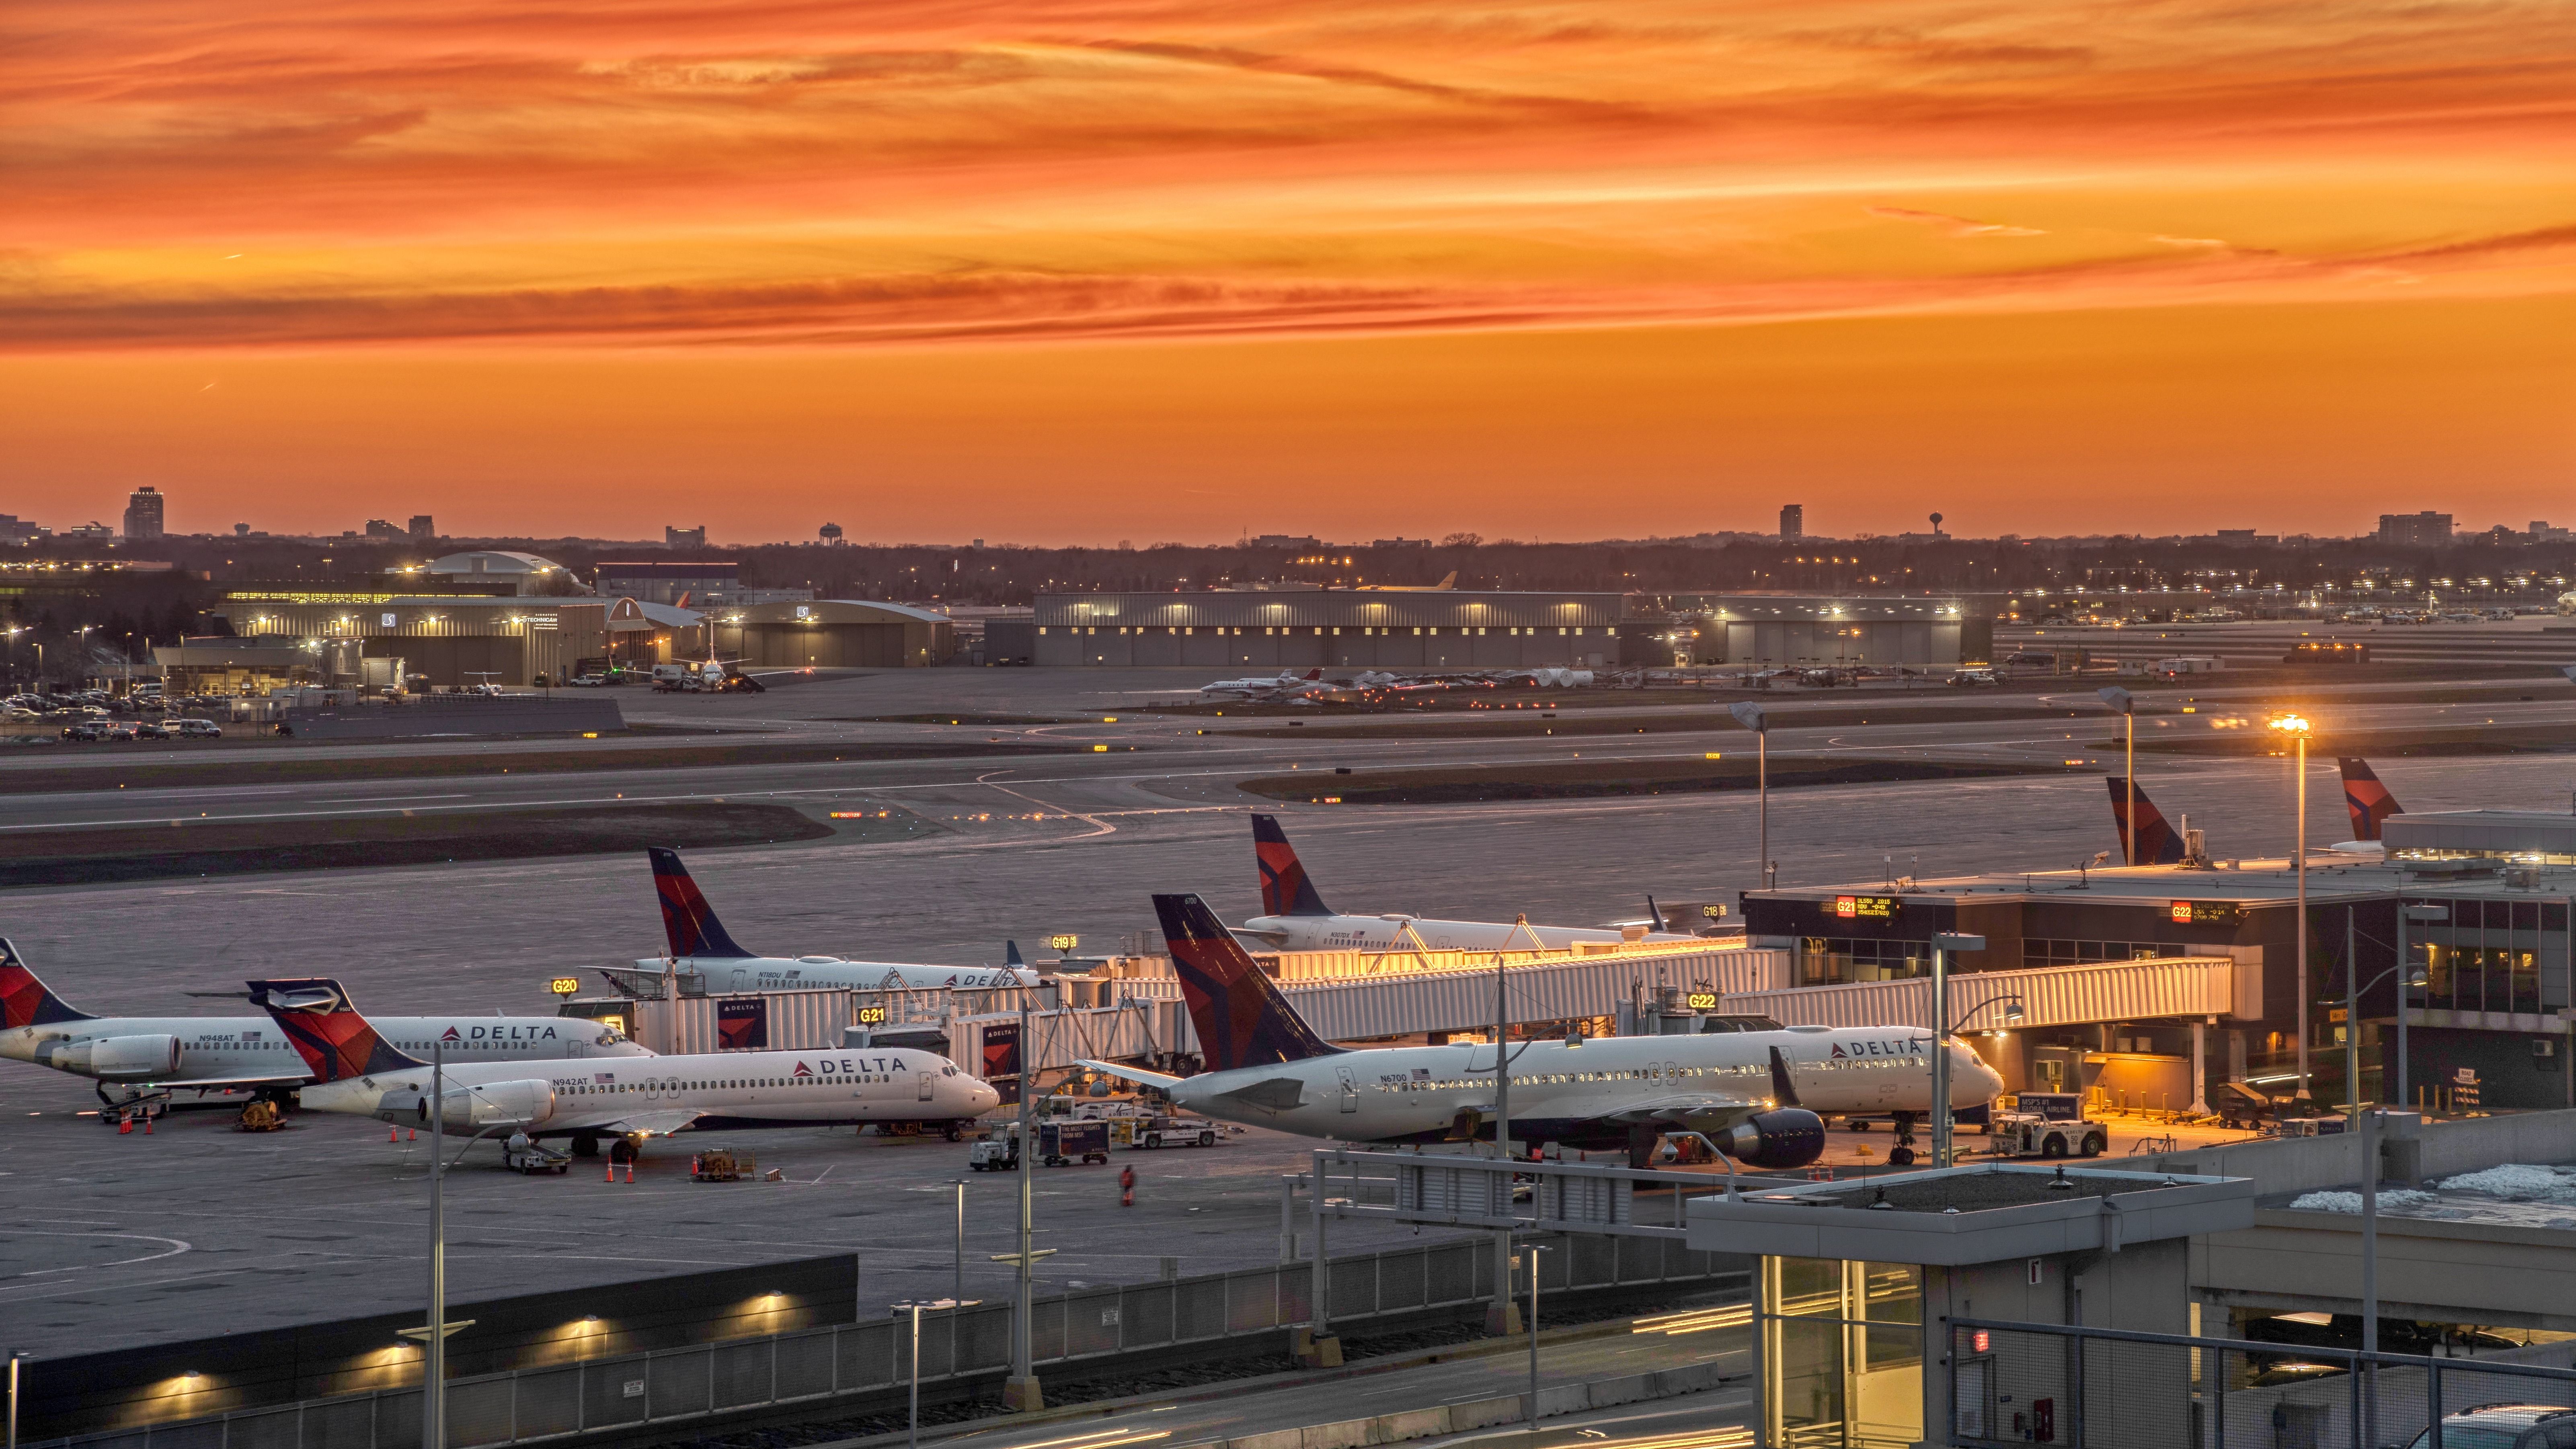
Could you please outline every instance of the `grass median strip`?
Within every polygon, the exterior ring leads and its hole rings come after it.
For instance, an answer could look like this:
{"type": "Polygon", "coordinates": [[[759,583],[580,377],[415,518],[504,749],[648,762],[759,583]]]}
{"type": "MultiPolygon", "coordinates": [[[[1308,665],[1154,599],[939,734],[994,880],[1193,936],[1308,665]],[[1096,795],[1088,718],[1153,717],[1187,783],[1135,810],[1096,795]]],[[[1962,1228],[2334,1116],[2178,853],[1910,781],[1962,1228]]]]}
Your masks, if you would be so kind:
{"type": "Polygon", "coordinates": [[[159,827],[124,826],[0,836],[0,886],[84,884],[212,875],[469,862],[642,850],[647,844],[696,849],[831,837],[834,828],[784,804],[658,803],[414,814],[387,812],[333,818],[199,823],[177,820],[159,827]]]}

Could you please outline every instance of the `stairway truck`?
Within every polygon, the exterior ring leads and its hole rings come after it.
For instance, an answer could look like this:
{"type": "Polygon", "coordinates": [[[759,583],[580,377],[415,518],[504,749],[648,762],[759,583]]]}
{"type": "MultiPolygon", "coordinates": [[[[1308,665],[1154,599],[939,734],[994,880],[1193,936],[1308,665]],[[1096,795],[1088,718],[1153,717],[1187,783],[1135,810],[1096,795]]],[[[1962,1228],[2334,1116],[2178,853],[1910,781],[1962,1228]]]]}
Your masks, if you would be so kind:
{"type": "Polygon", "coordinates": [[[1998,1156],[2050,1159],[2102,1156],[2109,1147],[2109,1127],[2085,1118],[2080,1093],[2023,1093],[1999,1099],[1989,1114],[1992,1152],[1998,1156]]]}

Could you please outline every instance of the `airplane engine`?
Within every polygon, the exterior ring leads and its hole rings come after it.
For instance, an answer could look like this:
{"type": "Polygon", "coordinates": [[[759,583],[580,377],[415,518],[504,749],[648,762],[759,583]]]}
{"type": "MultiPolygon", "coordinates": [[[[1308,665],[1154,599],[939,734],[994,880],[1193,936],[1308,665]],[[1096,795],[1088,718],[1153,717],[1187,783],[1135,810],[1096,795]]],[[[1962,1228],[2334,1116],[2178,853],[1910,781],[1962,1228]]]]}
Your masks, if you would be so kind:
{"type": "Polygon", "coordinates": [[[162,1034],[112,1037],[77,1043],[48,1043],[54,1050],[39,1050],[38,1063],[58,1069],[108,1080],[151,1078],[176,1074],[182,1049],[176,1036],[162,1034]]]}
{"type": "Polygon", "coordinates": [[[1757,1114],[1710,1138],[1719,1150],[1747,1166],[1778,1169],[1802,1168],[1821,1157],[1826,1144],[1824,1123],[1816,1113],[1802,1109],[1784,1108],[1757,1114]]]}
{"type": "MultiPolygon", "coordinates": [[[[449,1089],[445,1095],[444,1124],[449,1129],[536,1125],[551,1117],[555,1108],[555,1093],[549,1082],[531,1079],[449,1089]]],[[[408,1100],[398,1104],[389,1098],[387,1106],[405,1112],[417,1125],[428,1126],[432,1117],[427,1093],[401,1093],[408,1100]]]]}

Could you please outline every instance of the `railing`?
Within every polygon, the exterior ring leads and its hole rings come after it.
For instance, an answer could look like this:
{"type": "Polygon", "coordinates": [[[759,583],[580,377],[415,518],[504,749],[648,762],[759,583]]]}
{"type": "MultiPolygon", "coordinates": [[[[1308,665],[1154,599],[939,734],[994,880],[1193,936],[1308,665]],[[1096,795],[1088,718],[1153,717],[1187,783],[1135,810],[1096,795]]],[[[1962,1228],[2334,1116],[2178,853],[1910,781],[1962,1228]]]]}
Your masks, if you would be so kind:
{"type": "Polygon", "coordinates": [[[1948,1443],[1956,1449],[1993,1449],[2036,1442],[2082,1449],[2277,1449],[2376,1449],[2425,1441],[2438,1449],[2448,1427],[2452,1449],[2520,1441],[2516,1436],[2472,1436],[2466,1416],[2479,1404],[2576,1404],[2576,1340],[2474,1357],[2420,1356],[2288,1343],[2265,1343],[2036,1324],[1950,1319],[1948,1443]]]}
{"type": "MultiPolygon", "coordinates": [[[[1651,1239],[1678,1244],[1686,1238],[1686,1198],[1727,1192],[1730,1178],[1706,1173],[1639,1170],[1599,1164],[1478,1158],[1446,1153],[1407,1153],[1328,1149],[1314,1152],[1314,1170],[1323,1176],[1325,1215],[1335,1219],[1378,1219],[1429,1225],[1651,1239]],[[1640,1188],[1668,1190],[1669,1202],[1639,1201],[1640,1188]],[[1526,1197],[1508,1183],[1525,1178],[1526,1197]]],[[[1289,1189],[1312,1188],[1314,1177],[1301,1174],[1282,1180],[1289,1189]]],[[[1747,1187],[1762,1181],[1747,1174],[1743,1180],[1747,1187]]]]}
{"type": "MultiPolygon", "coordinates": [[[[811,1404],[817,1417],[844,1411],[831,1401],[899,1390],[910,1378],[908,1320],[888,1319],[449,1380],[447,1449],[488,1449],[627,1432],[653,1425],[701,1426],[725,1416],[811,1404]]],[[[1286,1262],[1231,1273],[1076,1291],[1034,1301],[1031,1326],[1033,1360],[1039,1366],[1076,1364],[1126,1354],[1256,1336],[1311,1321],[1311,1264],[1286,1262]]],[[[415,1387],[340,1396],[27,1443],[34,1449],[419,1449],[421,1392],[415,1387]]],[[[1483,1302],[1492,1296],[1491,1250],[1476,1241],[1455,1241],[1331,1260],[1334,1323],[1359,1327],[1374,1319],[1483,1302]]],[[[1673,1244],[1637,1243],[1548,1254],[1548,1293],[1706,1280],[1731,1270],[1673,1244]]],[[[989,1304],[924,1319],[919,1370],[925,1386],[1010,1368],[1011,1307],[989,1304]]]]}

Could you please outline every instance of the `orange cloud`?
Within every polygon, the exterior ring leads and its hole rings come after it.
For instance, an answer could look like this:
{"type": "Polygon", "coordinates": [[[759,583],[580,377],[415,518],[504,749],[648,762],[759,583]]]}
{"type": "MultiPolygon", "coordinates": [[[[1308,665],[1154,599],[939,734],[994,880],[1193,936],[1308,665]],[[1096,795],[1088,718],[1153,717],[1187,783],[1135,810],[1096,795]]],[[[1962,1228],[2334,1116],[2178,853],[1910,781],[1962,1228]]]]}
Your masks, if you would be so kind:
{"type": "Polygon", "coordinates": [[[2458,307],[2564,298],[2576,284],[2576,11],[2534,0],[2478,6],[2165,3],[2085,14],[2014,0],[1747,4],[1258,0],[1224,8],[1149,0],[707,6],[668,0],[568,0],[543,8],[309,0],[251,8],[150,0],[101,13],[71,0],[23,0],[0,57],[0,148],[12,205],[0,210],[0,351],[30,357],[369,352],[484,359],[536,346],[579,353],[1012,349],[1597,332],[1655,352],[1647,334],[1940,317],[1964,340],[2008,317],[2161,310],[2252,317],[2282,308],[2458,307]]]}

